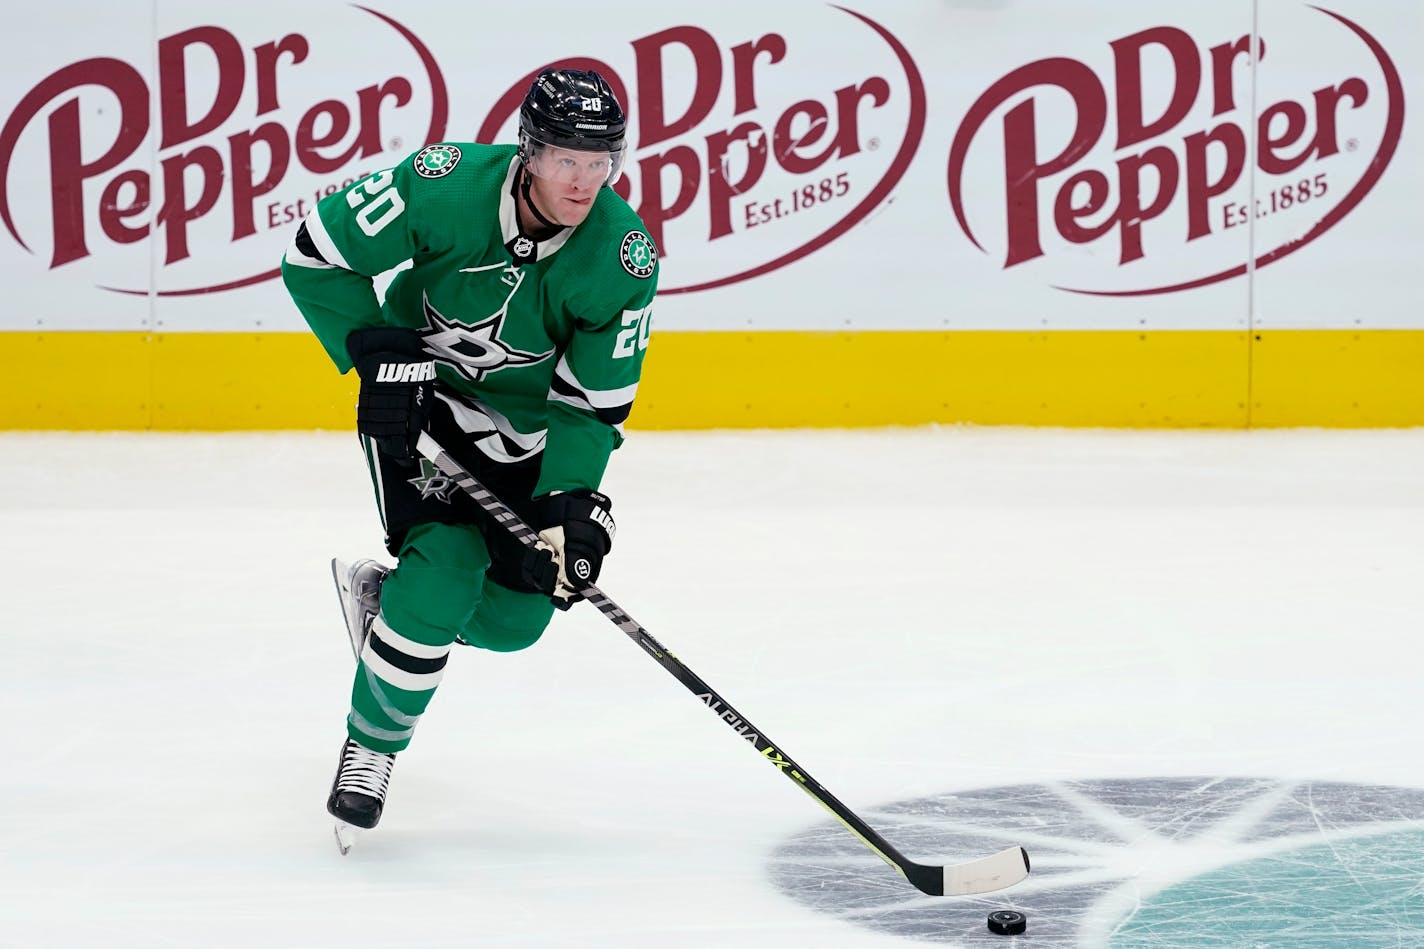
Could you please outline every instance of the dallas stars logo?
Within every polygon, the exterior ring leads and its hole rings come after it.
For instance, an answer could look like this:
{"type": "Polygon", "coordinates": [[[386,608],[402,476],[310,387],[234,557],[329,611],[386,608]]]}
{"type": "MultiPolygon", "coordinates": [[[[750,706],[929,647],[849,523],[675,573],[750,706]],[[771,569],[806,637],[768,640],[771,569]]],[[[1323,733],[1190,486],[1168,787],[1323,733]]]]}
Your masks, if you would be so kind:
{"type": "Polygon", "coordinates": [[[416,487],[421,493],[421,500],[436,499],[447,504],[451,503],[451,494],[456,485],[454,481],[442,472],[429,459],[420,459],[421,472],[419,476],[408,480],[408,483],[416,487]]]}
{"type": "Polygon", "coordinates": [[[423,294],[423,306],[428,325],[434,331],[424,337],[425,347],[439,361],[455,369],[472,382],[479,382],[493,372],[508,368],[535,365],[554,355],[554,348],[542,354],[521,351],[507,345],[498,337],[506,314],[504,309],[479,322],[468,325],[447,319],[432,305],[427,296],[423,294]]]}
{"type": "Polygon", "coordinates": [[[656,249],[650,238],[640,231],[631,231],[626,234],[621,246],[620,260],[625,270],[637,278],[645,279],[653,273],[657,255],[656,249]]]}
{"type": "Polygon", "coordinates": [[[413,159],[413,167],[417,174],[425,178],[435,178],[442,177],[450,173],[460,161],[461,153],[457,147],[450,145],[431,145],[421,150],[413,159]]]}

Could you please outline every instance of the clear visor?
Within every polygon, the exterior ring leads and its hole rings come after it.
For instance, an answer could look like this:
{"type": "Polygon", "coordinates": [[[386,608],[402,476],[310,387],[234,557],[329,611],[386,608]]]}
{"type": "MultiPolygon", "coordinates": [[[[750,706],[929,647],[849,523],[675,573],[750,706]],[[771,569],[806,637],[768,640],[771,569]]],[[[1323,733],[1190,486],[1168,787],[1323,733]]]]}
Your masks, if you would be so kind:
{"type": "Polygon", "coordinates": [[[577,150],[544,143],[530,137],[528,142],[526,167],[535,176],[563,184],[575,183],[584,186],[598,186],[615,181],[622,169],[625,151],[621,146],[613,151],[593,150],[577,150]]]}

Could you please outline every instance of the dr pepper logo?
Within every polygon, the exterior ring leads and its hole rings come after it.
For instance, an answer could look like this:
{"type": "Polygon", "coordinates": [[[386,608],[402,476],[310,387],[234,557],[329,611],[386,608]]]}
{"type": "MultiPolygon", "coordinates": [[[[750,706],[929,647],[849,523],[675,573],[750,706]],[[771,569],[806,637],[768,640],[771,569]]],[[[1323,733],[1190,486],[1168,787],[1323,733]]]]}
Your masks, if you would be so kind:
{"type": "Polygon", "coordinates": [[[968,109],[951,144],[947,188],[953,216],[967,238],[1009,270],[1022,269],[1063,290],[1107,296],[1163,294],[1207,285],[1245,274],[1253,255],[1255,267],[1265,267],[1312,244],[1355,209],[1382,177],[1399,144],[1405,108],[1401,77],[1385,47],[1361,25],[1327,9],[1276,5],[1255,34],[1222,30],[1215,35],[1158,25],[1111,40],[1099,54],[1043,58],[1014,69],[988,87],[968,109]]]}
{"type": "MultiPolygon", "coordinates": [[[[630,58],[568,57],[546,65],[599,70],[629,110],[629,158],[616,188],[641,215],[661,260],[660,294],[683,293],[723,286],[776,270],[832,242],[885,201],[902,177],[921,142],[926,116],[925,87],[905,44],[870,17],[840,7],[767,4],[753,21],[714,6],[699,7],[697,25],[674,25],[631,39],[630,58]]],[[[513,141],[517,109],[538,69],[532,69],[503,92],[474,136],[481,142],[513,141]]]]}
{"type": "Polygon", "coordinates": [[[199,24],[122,51],[73,61],[40,80],[14,106],[0,131],[0,223],[11,238],[51,268],[65,268],[106,289],[145,295],[153,272],[160,296],[178,296],[237,288],[272,278],[287,236],[319,198],[370,172],[386,167],[423,143],[444,138],[449,106],[444,80],[426,45],[401,23],[374,10],[351,6],[336,25],[329,17],[293,6],[280,29],[265,35],[239,36],[224,26],[199,24]],[[271,240],[249,240],[275,230],[271,240]]]}

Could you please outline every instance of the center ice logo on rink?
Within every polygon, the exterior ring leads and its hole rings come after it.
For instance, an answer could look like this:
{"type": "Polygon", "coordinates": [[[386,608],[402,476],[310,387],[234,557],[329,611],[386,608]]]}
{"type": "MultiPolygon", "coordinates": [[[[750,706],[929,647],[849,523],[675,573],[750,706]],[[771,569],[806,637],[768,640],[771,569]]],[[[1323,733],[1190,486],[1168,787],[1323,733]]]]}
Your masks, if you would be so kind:
{"type": "Polygon", "coordinates": [[[124,46],[124,31],[116,31],[115,49],[69,63],[37,82],[15,103],[0,132],[0,223],[14,242],[55,269],[62,267],[103,288],[146,295],[152,242],[156,242],[158,295],[183,295],[235,288],[271,279],[286,236],[321,197],[389,164],[419,143],[443,138],[448,109],[444,80],[429,50],[410,30],[384,14],[358,8],[338,31],[327,16],[294,9],[282,31],[243,37],[223,25],[199,25],[158,38],[156,51],[124,46]],[[285,237],[272,241],[248,240],[279,229],[285,237]],[[311,29],[296,30],[305,16],[311,29]]]}
{"type": "Polygon", "coordinates": [[[889,804],[864,815],[873,823],[894,826],[906,850],[921,856],[950,857],[1022,841],[1033,850],[1032,878],[1009,890],[973,901],[926,901],[833,822],[824,822],[792,837],[773,853],[771,873],[786,898],[857,926],[938,946],[992,946],[1004,940],[986,932],[984,910],[1011,907],[1027,915],[1027,944],[1045,949],[1165,949],[1171,947],[1339,946],[1360,949],[1424,944],[1424,903],[1417,894],[1424,871],[1424,789],[1242,777],[1154,777],[1053,782],[971,790],[889,804]]]}
{"type": "Polygon", "coordinates": [[[1400,75],[1385,47],[1360,24],[1322,8],[1276,6],[1257,35],[1196,35],[1174,26],[1157,26],[1119,37],[1091,56],[1042,58],[1003,75],[970,105],[952,141],[948,165],[948,194],[953,217],[968,240],[1010,270],[1026,270],[1061,289],[1107,296],[1160,294],[1203,286],[1245,274],[1253,245],[1258,268],[1302,249],[1330,230],[1365,199],[1384,173],[1400,143],[1405,102],[1400,75]],[[1251,115],[1252,71],[1256,70],[1256,116],[1251,115]]]}
{"type": "MultiPolygon", "coordinates": [[[[920,72],[903,42],[870,17],[845,8],[766,5],[751,26],[735,10],[701,7],[695,25],[676,25],[631,40],[631,63],[575,55],[546,65],[598,70],[628,109],[629,159],[615,188],[638,212],[662,262],[659,294],[686,293],[735,283],[781,268],[834,241],[888,199],[918,150],[926,119],[926,95],[920,72]]],[[[538,69],[533,69],[501,94],[474,136],[480,142],[513,141],[516,109],[538,69]]]]}

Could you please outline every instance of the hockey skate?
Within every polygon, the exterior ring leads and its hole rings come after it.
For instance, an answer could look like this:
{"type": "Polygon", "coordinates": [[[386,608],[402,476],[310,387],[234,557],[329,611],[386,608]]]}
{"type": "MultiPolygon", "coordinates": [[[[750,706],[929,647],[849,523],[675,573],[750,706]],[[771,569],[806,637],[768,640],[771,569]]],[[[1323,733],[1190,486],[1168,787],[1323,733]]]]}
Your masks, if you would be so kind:
{"type": "Polygon", "coordinates": [[[374,560],[364,559],[348,565],[334,558],[331,563],[333,577],[336,587],[353,654],[358,660],[374,619],[379,611],[379,597],[381,584],[390,570],[374,560]]]}
{"type": "Polygon", "coordinates": [[[374,828],[380,820],[395,758],[394,754],[374,752],[349,738],[342,745],[337,771],[327,805],[328,812],[338,820],[334,832],[342,856],[347,854],[361,831],[374,828]]]}

